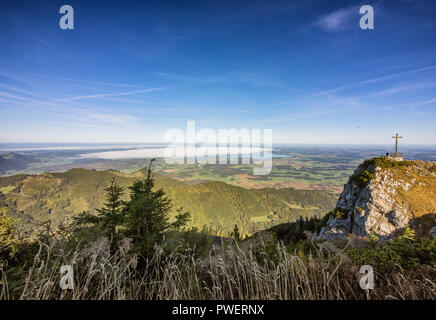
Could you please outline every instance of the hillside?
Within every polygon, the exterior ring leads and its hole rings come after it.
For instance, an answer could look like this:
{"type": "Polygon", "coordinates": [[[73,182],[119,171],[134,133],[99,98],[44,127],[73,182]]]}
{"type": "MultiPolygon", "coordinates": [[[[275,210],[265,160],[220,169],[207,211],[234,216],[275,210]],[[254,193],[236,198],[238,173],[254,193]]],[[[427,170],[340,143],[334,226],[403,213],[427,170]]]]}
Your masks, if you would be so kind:
{"type": "MultiPolygon", "coordinates": [[[[168,196],[173,202],[176,208],[181,206],[192,213],[192,226],[200,227],[207,225],[226,235],[238,224],[242,232],[249,233],[282,222],[293,221],[300,216],[308,216],[321,215],[331,210],[334,206],[336,197],[332,194],[323,191],[267,188],[263,189],[247,189],[220,182],[209,182],[190,185],[162,175],[155,174],[157,188],[162,187],[168,196]]],[[[100,171],[80,169],[73,169],[62,173],[48,173],[37,175],[19,175],[0,178],[0,205],[8,206],[12,215],[20,218],[22,228],[29,230],[37,223],[49,220],[56,225],[75,214],[85,210],[92,210],[102,206],[104,199],[104,189],[113,177],[122,187],[128,187],[136,179],[145,178],[146,171],[142,169],[131,174],[127,174],[112,170],[100,171]]],[[[128,189],[124,197],[128,198],[128,189]]]]}
{"type": "Polygon", "coordinates": [[[28,165],[30,163],[35,161],[35,159],[31,156],[17,154],[17,153],[10,152],[8,153],[4,153],[0,154],[0,175],[7,174],[5,173],[9,170],[21,170],[25,169],[28,165]]]}
{"type": "Polygon", "coordinates": [[[408,225],[415,230],[418,236],[427,236],[430,229],[436,225],[436,163],[419,161],[394,161],[384,158],[375,158],[366,161],[360,165],[348,181],[326,225],[320,232],[319,237],[330,240],[346,237],[351,234],[360,237],[376,236],[382,239],[394,237],[408,225]]]}

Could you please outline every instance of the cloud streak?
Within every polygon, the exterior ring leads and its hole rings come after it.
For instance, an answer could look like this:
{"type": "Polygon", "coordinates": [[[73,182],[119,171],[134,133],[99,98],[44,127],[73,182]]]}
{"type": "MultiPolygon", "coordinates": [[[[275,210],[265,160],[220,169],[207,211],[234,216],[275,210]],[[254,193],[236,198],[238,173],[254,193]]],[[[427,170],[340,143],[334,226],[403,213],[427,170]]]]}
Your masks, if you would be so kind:
{"type": "Polygon", "coordinates": [[[55,99],[52,101],[72,101],[86,99],[103,98],[107,97],[120,96],[127,96],[142,93],[146,93],[155,91],[166,90],[166,88],[162,87],[160,88],[152,88],[137,90],[124,92],[110,93],[103,93],[91,95],[78,96],[65,98],[55,99]]]}
{"type": "Polygon", "coordinates": [[[121,87],[125,87],[138,88],[147,89],[146,87],[138,85],[121,83],[109,82],[98,81],[90,80],[74,79],[61,77],[49,76],[37,74],[32,74],[32,76],[54,80],[58,80],[74,82],[86,83],[102,85],[116,86],[121,87]]]}
{"type": "Polygon", "coordinates": [[[350,8],[343,8],[328,14],[320,17],[315,23],[315,25],[327,31],[335,31],[347,29],[353,16],[358,14],[358,7],[354,7],[350,8]]]}
{"type": "Polygon", "coordinates": [[[382,81],[407,75],[430,70],[435,70],[436,66],[428,66],[430,67],[426,67],[408,71],[389,75],[372,79],[362,81],[353,83],[335,88],[330,90],[320,92],[310,95],[313,96],[318,96],[325,95],[338,92],[347,89],[367,84],[374,83],[382,81]]]}
{"type": "Polygon", "coordinates": [[[436,103],[436,98],[432,98],[432,99],[427,100],[416,104],[412,106],[412,109],[414,109],[424,106],[431,104],[436,103]]]}

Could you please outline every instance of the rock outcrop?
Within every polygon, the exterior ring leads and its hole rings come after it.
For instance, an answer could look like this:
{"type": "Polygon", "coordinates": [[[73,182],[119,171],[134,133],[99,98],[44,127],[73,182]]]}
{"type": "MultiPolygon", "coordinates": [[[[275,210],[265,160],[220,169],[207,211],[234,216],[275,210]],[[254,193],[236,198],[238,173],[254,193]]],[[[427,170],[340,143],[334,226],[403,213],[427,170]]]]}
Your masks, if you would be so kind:
{"type": "Polygon", "coordinates": [[[326,224],[316,236],[328,240],[346,238],[351,234],[358,237],[368,237],[375,236],[382,240],[393,237],[409,225],[413,227],[427,227],[426,233],[428,236],[430,228],[436,225],[435,219],[436,207],[436,166],[435,162],[409,161],[394,161],[383,158],[375,158],[366,161],[360,165],[349,179],[337,203],[335,210],[331,212],[326,224]]]}

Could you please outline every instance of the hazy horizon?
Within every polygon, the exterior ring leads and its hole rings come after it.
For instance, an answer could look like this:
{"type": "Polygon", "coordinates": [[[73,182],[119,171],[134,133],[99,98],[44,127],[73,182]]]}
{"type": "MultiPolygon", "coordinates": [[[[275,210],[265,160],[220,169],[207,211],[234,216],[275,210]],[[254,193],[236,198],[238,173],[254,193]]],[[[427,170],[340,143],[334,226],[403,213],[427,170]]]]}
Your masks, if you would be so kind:
{"type": "MultiPolygon", "coordinates": [[[[128,151],[129,150],[152,148],[160,148],[169,146],[171,144],[167,142],[145,142],[142,144],[125,142],[127,143],[0,143],[0,152],[22,152],[45,151],[75,151],[98,150],[115,150],[119,149],[128,151]]],[[[378,149],[383,148],[388,152],[395,147],[393,143],[389,144],[327,144],[291,143],[273,143],[272,147],[275,148],[283,147],[306,148],[326,148],[355,149],[370,150],[376,148],[378,149]]],[[[421,148],[425,150],[436,151],[436,144],[406,144],[402,143],[399,147],[400,151],[403,150],[417,149],[421,148]]],[[[196,143],[196,147],[207,146],[212,146],[209,144],[196,143]]]]}

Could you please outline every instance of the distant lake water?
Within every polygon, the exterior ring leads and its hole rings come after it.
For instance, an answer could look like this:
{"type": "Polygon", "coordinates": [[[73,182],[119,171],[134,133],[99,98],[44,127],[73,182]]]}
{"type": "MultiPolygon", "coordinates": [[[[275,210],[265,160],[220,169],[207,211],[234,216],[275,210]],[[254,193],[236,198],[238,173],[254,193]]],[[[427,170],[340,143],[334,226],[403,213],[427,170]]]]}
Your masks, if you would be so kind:
{"type": "MultiPolygon", "coordinates": [[[[135,159],[155,157],[163,157],[163,153],[168,144],[162,143],[60,143],[0,143],[0,153],[9,152],[14,152],[26,154],[42,155],[46,154],[59,152],[59,156],[65,155],[70,157],[82,159],[135,159]]],[[[276,159],[293,157],[293,155],[298,153],[318,155],[335,154],[345,152],[361,153],[372,156],[378,156],[392,150],[392,146],[378,145],[371,146],[367,145],[297,145],[275,144],[272,149],[272,158],[276,159]]],[[[403,152],[406,159],[436,160],[436,146],[428,145],[402,145],[400,151],[403,152]]],[[[228,154],[238,154],[235,152],[228,152],[228,154]]]]}

